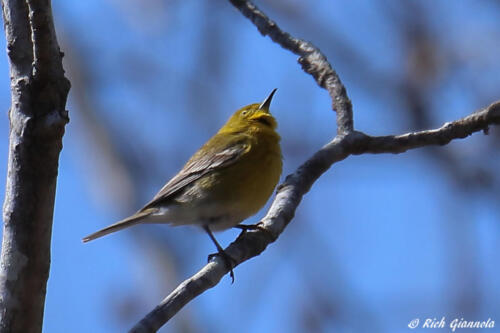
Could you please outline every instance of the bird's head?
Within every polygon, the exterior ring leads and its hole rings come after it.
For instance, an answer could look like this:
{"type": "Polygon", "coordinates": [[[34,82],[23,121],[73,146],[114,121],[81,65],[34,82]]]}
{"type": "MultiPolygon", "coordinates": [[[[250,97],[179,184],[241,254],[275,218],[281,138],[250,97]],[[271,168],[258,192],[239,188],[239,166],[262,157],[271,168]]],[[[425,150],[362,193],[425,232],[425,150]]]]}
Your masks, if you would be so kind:
{"type": "Polygon", "coordinates": [[[266,129],[274,130],[277,126],[277,121],[271,114],[269,110],[272,98],[277,89],[274,89],[262,103],[251,104],[244,107],[235,112],[221,130],[222,131],[231,131],[238,130],[242,128],[256,127],[266,129]]]}

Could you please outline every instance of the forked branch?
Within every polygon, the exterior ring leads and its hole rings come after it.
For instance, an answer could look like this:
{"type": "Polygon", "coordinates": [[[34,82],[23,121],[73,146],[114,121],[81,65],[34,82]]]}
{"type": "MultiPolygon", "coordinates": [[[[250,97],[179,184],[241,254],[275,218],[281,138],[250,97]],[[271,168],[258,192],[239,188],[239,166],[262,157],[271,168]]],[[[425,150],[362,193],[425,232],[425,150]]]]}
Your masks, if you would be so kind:
{"type": "MultiPolygon", "coordinates": [[[[309,43],[293,37],[282,30],[250,1],[236,0],[229,1],[254,23],[263,35],[269,35],[276,43],[300,56],[299,60],[305,72],[311,74],[319,85],[327,90],[331,96],[333,108],[337,113],[337,136],[306,161],[293,173],[287,176],[283,184],[278,187],[276,196],[268,212],[261,222],[263,229],[244,232],[224,250],[235,260],[236,266],[245,261],[262,253],[268,245],[275,241],[292,219],[301,200],[318,178],[334,164],[352,155],[371,153],[401,153],[411,149],[433,145],[444,145],[455,139],[464,138],[478,131],[487,131],[490,125],[500,124],[500,102],[496,102],[487,107],[464,118],[445,124],[438,129],[407,133],[402,135],[373,137],[354,130],[352,118],[352,106],[345,89],[338,76],[322,53],[309,43]]],[[[131,333],[155,332],[179,311],[186,304],[205,291],[215,286],[228,271],[227,267],[221,258],[216,257],[193,276],[183,282],[154,309],[132,328],[131,333]]]]}

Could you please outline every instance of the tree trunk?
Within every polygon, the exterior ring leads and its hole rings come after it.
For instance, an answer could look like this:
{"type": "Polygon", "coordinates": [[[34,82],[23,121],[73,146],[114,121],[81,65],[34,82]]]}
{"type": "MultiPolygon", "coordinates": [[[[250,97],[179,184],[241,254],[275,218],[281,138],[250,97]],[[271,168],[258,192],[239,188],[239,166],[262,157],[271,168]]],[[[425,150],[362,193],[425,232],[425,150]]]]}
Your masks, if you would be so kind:
{"type": "Polygon", "coordinates": [[[3,17],[7,43],[7,51],[10,63],[12,105],[9,112],[10,126],[8,170],[3,216],[4,225],[3,229],[2,252],[0,262],[0,332],[40,332],[42,327],[46,287],[50,265],[50,251],[52,223],[59,154],[62,148],[62,139],[68,118],[65,106],[70,86],[69,81],[65,78],[62,66],[62,54],[57,43],[52,17],[50,0],[2,0],[3,17]]]}

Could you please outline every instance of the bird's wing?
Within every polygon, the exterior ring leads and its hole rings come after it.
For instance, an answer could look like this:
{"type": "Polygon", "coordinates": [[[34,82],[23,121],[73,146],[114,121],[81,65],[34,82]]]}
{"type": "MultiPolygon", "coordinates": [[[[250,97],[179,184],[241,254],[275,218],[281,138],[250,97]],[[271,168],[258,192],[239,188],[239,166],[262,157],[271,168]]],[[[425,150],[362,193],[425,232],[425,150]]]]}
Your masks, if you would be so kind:
{"type": "Polygon", "coordinates": [[[236,134],[231,138],[227,138],[228,134],[224,134],[224,136],[216,135],[194,154],[179,173],[172,178],[156,195],[153,199],[142,208],[141,211],[151,207],[162,201],[167,200],[184,188],[212,171],[227,167],[236,161],[249,151],[250,147],[250,139],[246,136],[240,134],[236,134]],[[229,143],[224,143],[225,140],[229,143]]]}

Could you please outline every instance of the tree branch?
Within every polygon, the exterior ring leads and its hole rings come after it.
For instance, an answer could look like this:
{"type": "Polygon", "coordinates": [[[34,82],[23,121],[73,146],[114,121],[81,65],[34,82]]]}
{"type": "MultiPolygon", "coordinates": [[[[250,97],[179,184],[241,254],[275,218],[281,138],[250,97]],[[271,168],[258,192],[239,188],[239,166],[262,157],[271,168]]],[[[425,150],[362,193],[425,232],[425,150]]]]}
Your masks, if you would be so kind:
{"type": "Polygon", "coordinates": [[[302,65],[303,70],[314,77],[318,85],[327,90],[332,100],[332,108],[336,111],[337,117],[337,134],[347,134],[353,131],[353,121],[352,104],[348,97],[346,90],[339,77],[326,58],[321,51],[309,42],[294,37],[280,29],[277,24],[268,17],[253,4],[249,1],[243,0],[229,0],[233,5],[258,28],[259,32],[263,35],[269,35],[272,40],[284,48],[299,56],[298,62],[302,65]]]}
{"type": "MultiPolygon", "coordinates": [[[[432,145],[444,145],[454,139],[463,138],[481,130],[486,131],[489,125],[500,124],[500,100],[483,109],[459,120],[444,125],[438,129],[409,133],[397,136],[388,136],[372,137],[360,132],[356,132],[343,136],[338,136],[317,152],[294,172],[287,177],[283,184],[279,186],[276,196],[268,212],[261,222],[263,230],[259,230],[244,232],[224,250],[236,261],[236,266],[245,261],[262,253],[268,245],[275,241],[292,219],[301,200],[318,178],[335,163],[340,161],[351,155],[366,153],[401,153],[407,150],[432,145]]],[[[154,309],[132,328],[131,332],[138,333],[155,332],[179,311],[187,303],[205,291],[215,286],[228,271],[224,262],[220,257],[216,257],[193,276],[183,282],[154,309]]]]}
{"type": "MultiPolygon", "coordinates": [[[[226,248],[225,252],[235,260],[235,266],[263,252],[267,246],[276,240],[294,216],[296,209],[304,196],[318,178],[334,164],[352,155],[367,153],[401,153],[411,149],[432,145],[444,145],[455,139],[462,138],[482,130],[487,134],[488,126],[500,123],[500,102],[495,102],[486,108],[454,122],[448,123],[437,129],[410,133],[396,136],[385,136],[373,137],[354,130],[352,118],[352,106],[345,89],[338,76],[322,53],[309,43],[295,38],[283,31],[251,2],[242,0],[231,0],[229,1],[254,23],[263,35],[269,35],[276,43],[300,56],[299,61],[304,71],[312,75],[320,86],[328,90],[332,100],[332,104],[337,113],[337,136],[312,156],[293,173],[287,176],[283,184],[278,187],[276,196],[267,214],[260,223],[263,229],[242,232],[237,239],[226,248]]],[[[186,304],[205,291],[215,286],[228,271],[224,262],[220,257],[215,258],[193,276],[183,282],[154,309],[133,327],[130,332],[138,333],[155,332],[179,311],[186,304]]]]}
{"type": "Polygon", "coordinates": [[[34,63],[35,76],[43,77],[45,79],[51,79],[44,76],[52,76],[56,78],[64,77],[64,72],[61,61],[62,57],[57,41],[52,17],[50,0],[27,0],[29,7],[29,21],[31,28],[31,38],[33,43],[34,63]]]}
{"type": "Polygon", "coordinates": [[[52,222],[59,154],[62,147],[62,138],[68,118],[65,108],[66,100],[70,85],[64,74],[62,66],[62,57],[56,39],[51,12],[50,0],[2,0],[2,5],[11,77],[11,108],[9,112],[10,125],[8,173],[3,214],[3,230],[2,251],[0,262],[0,332],[40,332],[42,327],[46,286],[50,265],[50,249],[52,222]]]}
{"type": "Polygon", "coordinates": [[[396,136],[387,136],[371,137],[358,132],[359,137],[356,138],[354,146],[351,154],[374,153],[392,153],[399,154],[411,149],[431,145],[445,145],[454,139],[464,138],[475,132],[483,130],[487,134],[490,125],[500,125],[500,101],[497,101],[485,108],[475,112],[461,119],[451,122],[446,123],[438,129],[414,132],[396,136]]]}

